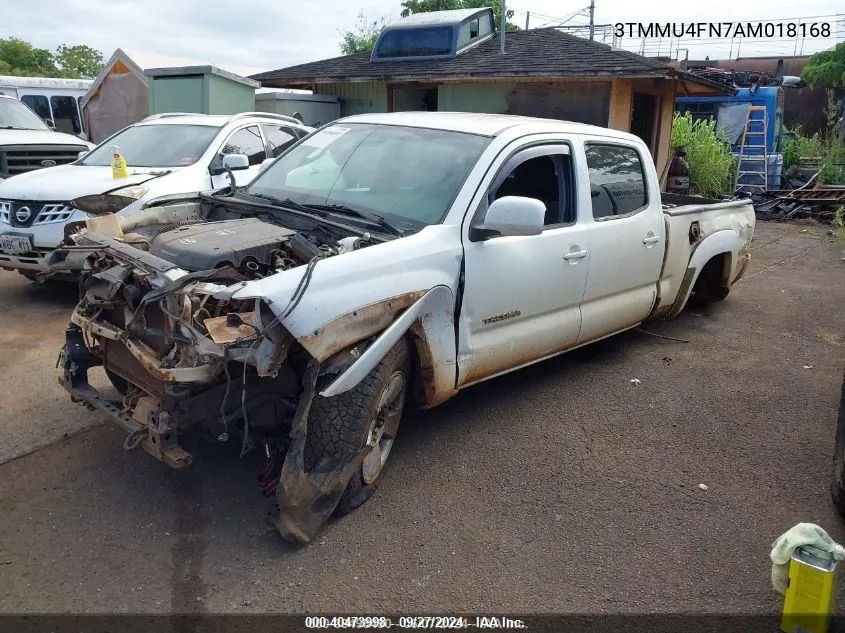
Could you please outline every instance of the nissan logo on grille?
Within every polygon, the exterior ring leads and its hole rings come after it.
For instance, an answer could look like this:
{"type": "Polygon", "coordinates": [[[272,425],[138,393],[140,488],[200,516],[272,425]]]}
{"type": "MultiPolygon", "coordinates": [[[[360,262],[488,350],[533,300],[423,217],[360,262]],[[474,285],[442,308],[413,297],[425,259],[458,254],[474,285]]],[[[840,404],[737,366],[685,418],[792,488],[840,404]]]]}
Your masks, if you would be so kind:
{"type": "Polygon", "coordinates": [[[15,215],[16,219],[21,223],[26,223],[30,218],[32,214],[31,210],[27,206],[22,206],[16,210],[15,215]]]}
{"type": "Polygon", "coordinates": [[[56,161],[52,159],[44,159],[46,160],[42,160],[40,164],[44,167],[52,167],[57,165],[56,161]]]}

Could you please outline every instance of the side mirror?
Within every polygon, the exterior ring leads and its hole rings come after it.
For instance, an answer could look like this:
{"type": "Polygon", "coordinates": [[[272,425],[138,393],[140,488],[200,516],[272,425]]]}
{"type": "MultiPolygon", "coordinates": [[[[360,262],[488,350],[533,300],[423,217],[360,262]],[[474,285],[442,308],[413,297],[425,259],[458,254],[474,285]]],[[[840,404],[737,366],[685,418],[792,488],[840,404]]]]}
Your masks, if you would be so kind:
{"type": "Polygon", "coordinates": [[[482,221],[470,229],[470,240],[479,241],[500,236],[530,236],[540,234],[543,229],[546,211],[546,205],[538,199],[518,196],[506,196],[496,200],[490,204],[482,221]]]}
{"type": "Polygon", "coordinates": [[[227,168],[233,171],[248,169],[249,167],[249,160],[247,156],[242,154],[226,154],[222,156],[222,164],[224,168],[227,168]]]}
{"type": "Polygon", "coordinates": [[[88,150],[84,150],[79,152],[77,158],[80,159],[84,158],[89,152],[88,150]]]}
{"type": "Polygon", "coordinates": [[[268,158],[263,161],[262,162],[260,166],[259,172],[263,172],[267,167],[275,161],[275,158],[268,158]]]}
{"type": "Polygon", "coordinates": [[[56,127],[55,123],[52,120],[44,119],[45,124],[50,128],[50,129],[55,131],[56,127]]]}

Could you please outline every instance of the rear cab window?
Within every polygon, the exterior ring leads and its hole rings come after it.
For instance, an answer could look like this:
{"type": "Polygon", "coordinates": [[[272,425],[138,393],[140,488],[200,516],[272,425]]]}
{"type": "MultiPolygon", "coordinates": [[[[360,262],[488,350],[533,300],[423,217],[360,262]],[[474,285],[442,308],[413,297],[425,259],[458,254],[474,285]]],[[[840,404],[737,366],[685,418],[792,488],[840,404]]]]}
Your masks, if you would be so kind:
{"type": "Polygon", "coordinates": [[[617,144],[585,142],[586,161],[588,166],[593,217],[597,220],[604,220],[634,214],[646,208],[648,204],[648,193],[643,162],[639,152],[635,147],[617,144]]]}

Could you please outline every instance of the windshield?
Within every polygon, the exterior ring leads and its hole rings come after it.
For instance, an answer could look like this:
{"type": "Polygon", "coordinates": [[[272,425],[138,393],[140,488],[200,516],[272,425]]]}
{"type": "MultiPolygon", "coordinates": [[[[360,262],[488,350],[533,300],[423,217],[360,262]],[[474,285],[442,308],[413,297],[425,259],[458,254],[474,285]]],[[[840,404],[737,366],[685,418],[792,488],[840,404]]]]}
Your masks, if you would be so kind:
{"type": "Polygon", "coordinates": [[[49,131],[50,129],[30,108],[18,100],[2,98],[0,101],[0,129],[23,129],[49,131]]]}
{"type": "Polygon", "coordinates": [[[116,144],[120,152],[129,167],[174,167],[192,165],[202,156],[221,128],[213,126],[178,124],[154,124],[128,127],[95,148],[82,160],[81,164],[92,166],[110,166],[116,144]]]}
{"type": "Polygon", "coordinates": [[[339,123],[316,132],[283,155],[246,188],[246,193],[283,200],[288,199],[302,205],[341,205],[359,211],[378,214],[395,225],[397,219],[414,229],[441,222],[469,172],[491,140],[487,137],[458,132],[386,125],[339,123]]]}

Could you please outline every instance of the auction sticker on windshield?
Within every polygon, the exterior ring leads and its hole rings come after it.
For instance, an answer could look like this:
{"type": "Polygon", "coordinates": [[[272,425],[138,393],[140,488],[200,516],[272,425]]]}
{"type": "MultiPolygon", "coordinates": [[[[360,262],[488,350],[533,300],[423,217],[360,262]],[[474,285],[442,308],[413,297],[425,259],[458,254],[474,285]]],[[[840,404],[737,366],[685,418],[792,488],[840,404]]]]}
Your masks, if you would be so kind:
{"type": "Polygon", "coordinates": [[[338,126],[332,126],[310,136],[303,141],[302,144],[319,150],[323,149],[350,131],[350,128],[338,126]]]}

